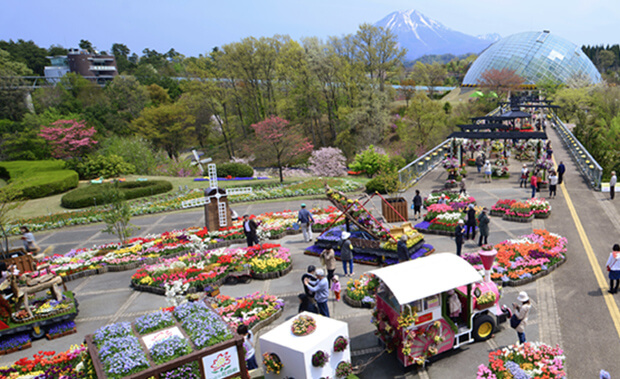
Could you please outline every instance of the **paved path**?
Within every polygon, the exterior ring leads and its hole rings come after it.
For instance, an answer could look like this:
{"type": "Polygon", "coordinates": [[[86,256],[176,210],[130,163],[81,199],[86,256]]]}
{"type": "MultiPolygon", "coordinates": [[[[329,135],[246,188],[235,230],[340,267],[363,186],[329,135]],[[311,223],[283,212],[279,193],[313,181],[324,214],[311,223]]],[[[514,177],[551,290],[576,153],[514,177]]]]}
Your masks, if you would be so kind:
{"type": "MultiPolygon", "coordinates": [[[[534,303],[527,329],[528,340],[560,345],[566,351],[569,378],[594,378],[602,367],[612,373],[620,373],[620,360],[616,359],[619,345],[620,321],[616,326],[619,294],[614,297],[606,293],[604,264],[620,229],[620,215],[616,203],[606,199],[609,195],[590,190],[563,148],[554,131],[549,131],[557,160],[563,160],[567,167],[565,186],[560,186],[557,198],[551,200],[553,212],[548,220],[536,220],[531,224],[510,223],[492,216],[490,244],[531,232],[535,228],[544,228],[568,238],[568,261],[553,273],[525,286],[505,288],[503,303],[509,304],[515,301],[518,291],[526,290],[534,303]],[[569,201],[576,210],[573,216],[569,209],[569,201]]],[[[51,341],[41,340],[34,342],[33,349],[0,357],[0,366],[42,350],[65,350],[70,344],[80,343],[85,335],[108,323],[133,319],[140,315],[166,305],[163,297],[131,290],[128,286],[133,270],[96,276],[69,282],[68,287],[74,291],[80,303],[80,314],[77,319],[78,334],[51,341]]],[[[411,368],[403,369],[393,355],[384,354],[367,366],[360,378],[474,378],[478,364],[486,363],[489,352],[514,343],[518,336],[505,323],[491,340],[466,346],[445,355],[425,369],[411,368]]],[[[297,295],[301,290],[299,279],[305,267],[318,259],[301,254],[305,245],[299,236],[290,236],[279,242],[291,249],[295,269],[288,276],[270,281],[254,281],[248,284],[222,287],[222,293],[233,296],[240,296],[256,291],[263,291],[282,297],[286,302],[284,315],[275,325],[297,313],[297,295]]],[[[362,366],[381,351],[370,323],[370,311],[352,308],[341,303],[329,303],[333,317],[349,322],[353,363],[362,366]]],[[[480,205],[491,207],[500,198],[527,199],[530,190],[518,187],[519,162],[512,161],[511,178],[484,183],[474,168],[469,168],[468,189],[480,205]]],[[[53,244],[57,252],[114,241],[113,236],[101,233],[102,225],[98,224],[39,233],[35,236],[43,247],[53,244]]],[[[179,212],[137,217],[132,221],[141,227],[140,235],[204,224],[204,216],[201,210],[179,212]]],[[[300,201],[283,201],[271,203],[234,205],[235,210],[240,214],[299,208],[300,201]]],[[[403,195],[410,201],[416,188],[425,194],[440,186],[446,178],[444,170],[436,169],[403,195]]],[[[434,246],[438,252],[454,252],[454,241],[447,237],[427,235],[425,240],[434,246]]],[[[327,201],[311,200],[306,202],[310,207],[327,205],[327,201]]],[[[357,274],[373,268],[356,264],[355,270],[357,274]]],[[[474,251],[478,246],[466,242],[464,251],[474,251]]],[[[381,210],[379,201],[372,201],[377,213],[381,210]]]]}

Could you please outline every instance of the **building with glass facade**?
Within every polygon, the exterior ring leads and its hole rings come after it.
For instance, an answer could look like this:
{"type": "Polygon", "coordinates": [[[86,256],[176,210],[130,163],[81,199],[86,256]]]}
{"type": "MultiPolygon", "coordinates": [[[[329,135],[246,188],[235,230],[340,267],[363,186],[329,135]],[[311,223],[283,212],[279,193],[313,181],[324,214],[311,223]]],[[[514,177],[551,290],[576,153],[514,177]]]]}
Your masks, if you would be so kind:
{"type": "Polygon", "coordinates": [[[525,79],[525,84],[535,84],[540,81],[548,79],[565,83],[571,78],[587,78],[593,84],[601,82],[601,76],[594,65],[578,46],[564,39],[551,34],[548,30],[541,32],[523,32],[506,37],[494,43],[481,53],[468,71],[463,81],[463,85],[474,86],[478,84],[482,73],[490,69],[508,69],[512,70],[525,79]]]}

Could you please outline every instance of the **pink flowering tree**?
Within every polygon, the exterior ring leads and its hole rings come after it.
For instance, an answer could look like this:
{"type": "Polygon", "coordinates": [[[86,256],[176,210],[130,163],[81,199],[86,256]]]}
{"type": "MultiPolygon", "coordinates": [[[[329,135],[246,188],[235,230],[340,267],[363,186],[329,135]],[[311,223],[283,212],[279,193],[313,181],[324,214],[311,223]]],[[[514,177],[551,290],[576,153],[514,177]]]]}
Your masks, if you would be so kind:
{"type": "Polygon", "coordinates": [[[59,120],[51,124],[51,126],[42,126],[39,136],[45,139],[50,145],[53,157],[59,159],[63,159],[82,156],[96,145],[97,141],[92,138],[96,131],[93,127],[88,127],[83,120],[79,122],[72,119],[70,120],[59,120]]]}
{"type": "Polygon", "coordinates": [[[282,170],[283,166],[289,164],[301,155],[306,154],[312,151],[313,147],[312,143],[307,138],[302,136],[300,132],[290,125],[289,121],[275,116],[271,116],[263,121],[252,125],[256,135],[256,143],[254,152],[259,156],[268,157],[275,159],[279,172],[280,181],[283,182],[283,175],[282,170]]]}
{"type": "Polygon", "coordinates": [[[335,176],[343,176],[346,172],[346,159],[343,153],[340,149],[332,147],[324,147],[320,149],[313,151],[311,156],[309,159],[309,168],[313,175],[318,176],[332,177],[335,176]]]}

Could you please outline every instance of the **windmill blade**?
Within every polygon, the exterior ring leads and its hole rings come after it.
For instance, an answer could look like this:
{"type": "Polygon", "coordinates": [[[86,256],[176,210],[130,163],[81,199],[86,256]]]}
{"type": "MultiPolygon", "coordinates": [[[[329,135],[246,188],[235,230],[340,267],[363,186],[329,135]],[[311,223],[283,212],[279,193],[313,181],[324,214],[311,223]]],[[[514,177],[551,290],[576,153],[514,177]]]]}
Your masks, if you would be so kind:
{"type": "Polygon", "coordinates": [[[239,188],[231,188],[226,190],[228,196],[236,195],[247,194],[252,193],[252,187],[243,187],[239,188]]]}
{"type": "Polygon", "coordinates": [[[216,165],[212,163],[211,163],[209,164],[208,165],[208,170],[209,182],[210,188],[216,188],[218,187],[217,178],[217,174],[216,165]]]}
{"type": "Polygon", "coordinates": [[[206,197],[200,197],[202,198],[197,198],[184,201],[181,203],[182,208],[191,208],[206,205],[204,204],[210,203],[210,199],[206,197]]]}
{"type": "Polygon", "coordinates": [[[227,208],[226,203],[222,202],[218,202],[218,211],[219,223],[220,227],[225,226],[227,226],[227,208]]]}

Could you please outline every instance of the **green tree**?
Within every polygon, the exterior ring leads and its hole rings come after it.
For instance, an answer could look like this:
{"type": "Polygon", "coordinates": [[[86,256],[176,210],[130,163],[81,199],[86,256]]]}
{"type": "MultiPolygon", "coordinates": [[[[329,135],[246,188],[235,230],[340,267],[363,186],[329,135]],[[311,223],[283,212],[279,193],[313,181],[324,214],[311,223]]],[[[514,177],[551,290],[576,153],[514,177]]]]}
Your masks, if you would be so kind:
{"type": "Polygon", "coordinates": [[[32,75],[32,70],[28,68],[25,64],[14,60],[8,52],[0,49],[0,119],[4,118],[16,121],[20,120],[27,111],[26,102],[26,97],[28,92],[22,79],[17,77],[27,75],[32,75]]]}
{"type": "Polygon", "coordinates": [[[88,51],[89,53],[93,53],[95,52],[95,48],[90,41],[82,39],[81,39],[78,45],[80,49],[88,51]]]}
{"type": "Polygon", "coordinates": [[[0,191],[0,229],[4,238],[4,244],[3,255],[9,251],[9,244],[7,232],[7,227],[15,221],[14,211],[24,205],[24,202],[20,200],[22,193],[19,183],[13,183],[13,185],[3,187],[0,191]]]}
{"type": "Polygon", "coordinates": [[[367,86],[360,95],[359,102],[346,117],[352,134],[356,136],[355,140],[358,146],[366,146],[373,143],[379,143],[383,140],[386,128],[389,123],[389,113],[386,93],[379,90],[371,86],[367,86]]]}
{"type": "Polygon", "coordinates": [[[137,66],[135,62],[130,61],[129,55],[131,52],[129,48],[124,44],[118,43],[114,43],[112,46],[111,51],[115,58],[117,66],[118,72],[122,74],[126,74],[132,72],[135,68],[137,66]]]}
{"type": "Polygon", "coordinates": [[[131,209],[124,199],[124,196],[118,188],[112,187],[104,193],[104,201],[108,204],[107,208],[102,217],[106,225],[102,232],[116,235],[118,238],[121,245],[123,245],[132,234],[140,228],[130,223],[132,215],[131,209]]]}
{"type": "Polygon", "coordinates": [[[159,106],[164,104],[168,104],[172,102],[167,90],[160,86],[156,84],[149,84],[146,88],[151,105],[155,106],[159,106]]]}
{"type": "Polygon", "coordinates": [[[368,148],[355,156],[354,161],[350,165],[351,171],[364,172],[370,179],[380,170],[389,166],[389,158],[386,154],[382,154],[376,151],[374,145],[369,145],[368,148]]]}
{"type": "Polygon", "coordinates": [[[133,119],[137,118],[147,104],[149,99],[146,87],[142,85],[132,76],[118,75],[104,88],[104,93],[110,105],[110,111],[106,116],[106,128],[115,133],[121,135],[128,135],[130,132],[129,125],[133,119]]]}
{"type": "Polygon", "coordinates": [[[7,51],[11,56],[13,61],[25,64],[35,75],[42,76],[44,75],[44,67],[49,64],[49,60],[46,58],[47,54],[47,50],[38,46],[32,41],[25,41],[20,38],[17,42],[11,41],[0,41],[0,49],[7,51]]]}
{"type": "Polygon", "coordinates": [[[408,146],[425,149],[436,144],[445,138],[449,131],[446,121],[447,116],[440,102],[433,101],[425,94],[420,92],[415,95],[405,113],[405,115],[408,121],[403,123],[397,130],[401,140],[408,146]]]}
{"type": "Polygon", "coordinates": [[[151,141],[153,145],[164,150],[171,159],[177,159],[181,149],[187,147],[190,143],[190,137],[194,130],[193,124],[195,120],[193,116],[189,114],[188,109],[180,104],[175,103],[153,107],[145,108],[141,113],[140,117],[136,119],[132,122],[132,128],[138,133],[144,136],[151,141]]]}

